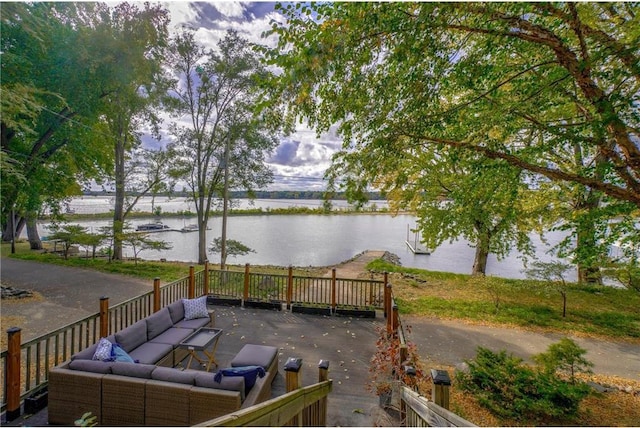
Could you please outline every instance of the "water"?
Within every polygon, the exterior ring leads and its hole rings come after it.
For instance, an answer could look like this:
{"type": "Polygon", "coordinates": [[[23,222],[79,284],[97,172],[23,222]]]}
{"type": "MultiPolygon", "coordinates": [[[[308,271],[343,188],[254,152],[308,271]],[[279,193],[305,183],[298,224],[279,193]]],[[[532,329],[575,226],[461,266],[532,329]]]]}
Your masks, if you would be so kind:
{"type": "MultiPolygon", "coordinates": [[[[231,264],[243,264],[291,266],[330,266],[348,259],[366,250],[385,250],[398,255],[403,266],[458,273],[471,273],[475,251],[466,240],[444,243],[429,255],[414,255],[406,245],[407,226],[414,227],[416,220],[413,215],[360,214],[356,215],[286,215],[278,216],[260,215],[228,217],[228,238],[239,241],[256,252],[243,256],[229,257],[227,262],[231,264]]],[[[172,249],[161,252],[144,251],[138,256],[151,260],[166,259],[194,263],[198,260],[198,234],[194,232],[167,231],[152,234],[153,238],[171,243],[172,249]]],[[[487,274],[510,278],[524,278],[524,264],[515,251],[501,261],[493,255],[489,256],[487,274]]],[[[71,201],[70,208],[79,213],[109,211],[108,198],[85,198],[71,201]]],[[[284,207],[292,205],[305,206],[321,206],[323,201],[287,200],[258,200],[255,205],[264,208],[284,207]]],[[[549,260],[546,252],[563,237],[558,233],[551,233],[546,236],[547,244],[542,243],[536,235],[532,237],[539,258],[549,260]]],[[[183,199],[156,198],[156,204],[160,203],[164,212],[184,210],[190,204],[183,199]]],[[[221,217],[214,217],[208,222],[207,242],[211,243],[215,237],[220,237],[221,217]]],[[[195,218],[167,218],[162,221],[172,229],[179,229],[195,222],[195,218]]],[[[110,226],[110,220],[77,221],[91,231],[97,231],[100,226],[110,226]]],[[[141,211],[151,211],[150,198],[146,198],[140,206],[141,211]]],[[[49,235],[46,222],[39,225],[41,236],[49,235]]],[[[149,222],[149,218],[130,221],[134,228],[140,224],[149,222]]],[[[209,261],[219,263],[219,254],[209,253],[209,261]]],[[[125,248],[125,256],[132,257],[132,251],[125,248]]],[[[347,208],[346,202],[340,201],[337,205],[347,208]]],[[[384,206],[385,202],[375,201],[378,207],[384,206]]],[[[249,206],[244,199],[240,207],[249,206]]],[[[575,281],[575,274],[566,279],[575,281]]]]}

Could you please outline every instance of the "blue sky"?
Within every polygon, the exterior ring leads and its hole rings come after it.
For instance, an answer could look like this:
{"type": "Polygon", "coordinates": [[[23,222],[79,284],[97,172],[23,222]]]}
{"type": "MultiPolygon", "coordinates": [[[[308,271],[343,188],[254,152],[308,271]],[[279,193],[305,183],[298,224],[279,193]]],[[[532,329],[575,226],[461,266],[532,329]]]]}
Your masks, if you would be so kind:
{"type": "MultiPolygon", "coordinates": [[[[283,17],[274,10],[275,2],[239,2],[233,1],[197,2],[171,1],[162,3],[170,11],[172,28],[176,30],[186,26],[195,30],[196,40],[208,47],[215,47],[219,40],[223,38],[228,29],[233,29],[246,39],[252,42],[274,45],[276,39],[266,40],[261,38],[261,34],[271,28],[271,20],[283,21],[283,17]]],[[[335,133],[331,133],[317,137],[315,132],[301,124],[295,133],[282,139],[279,145],[268,160],[269,165],[275,173],[275,180],[268,190],[323,190],[326,184],[322,179],[324,173],[330,164],[332,155],[341,147],[341,141],[335,133]]],[[[162,141],[163,146],[168,141],[162,141]]]]}

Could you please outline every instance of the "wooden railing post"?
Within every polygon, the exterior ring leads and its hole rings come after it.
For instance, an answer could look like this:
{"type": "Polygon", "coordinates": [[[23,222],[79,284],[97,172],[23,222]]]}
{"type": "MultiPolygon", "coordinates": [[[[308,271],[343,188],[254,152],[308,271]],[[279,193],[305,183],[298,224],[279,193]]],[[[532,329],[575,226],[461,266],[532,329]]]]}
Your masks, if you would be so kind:
{"type": "Polygon", "coordinates": [[[332,268],[332,281],[331,285],[332,303],[332,311],[335,312],[336,308],[336,268],[332,268]]]}
{"type": "Polygon", "coordinates": [[[391,284],[387,284],[385,288],[385,311],[387,330],[388,335],[393,333],[393,324],[392,320],[393,316],[392,311],[392,288],[391,284]]]}
{"type": "MultiPolygon", "coordinates": [[[[317,413],[316,411],[317,420],[304,421],[311,426],[327,426],[327,397],[325,396],[318,401],[317,408],[317,413]]],[[[330,364],[329,360],[320,360],[318,366],[319,370],[319,374],[318,381],[321,382],[328,381],[329,379],[328,373],[330,364]]]]}
{"type": "Polygon", "coordinates": [[[293,267],[289,266],[288,270],[287,291],[286,300],[287,298],[287,310],[291,309],[291,305],[293,292],[293,267]]]}
{"type": "Polygon", "coordinates": [[[100,299],[99,317],[99,321],[100,337],[107,337],[109,334],[109,321],[108,317],[109,299],[107,296],[102,296],[100,299]]]}
{"type": "Polygon", "coordinates": [[[390,288],[388,291],[388,272],[384,272],[383,293],[383,300],[384,316],[387,317],[388,315],[388,308],[389,310],[388,304],[390,301],[390,288]]]}
{"type": "Polygon", "coordinates": [[[319,365],[318,363],[319,372],[319,376],[318,381],[321,382],[326,381],[330,378],[328,378],[328,374],[330,362],[329,360],[320,360],[319,365]]]}
{"type": "MultiPolygon", "coordinates": [[[[302,364],[302,359],[300,358],[291,357],[286,361],[284,368],[285,372],[286,392],[291,392],[302,387],[301,382],[302,376],[301,372],[302,364]]],[[[292,426],[302,426],[303,420],[303,412],[299,412],[287,425],[292,426]]]]}
{"type": "Polygon", "coordinates": [[[195,273],[194,266],[190,266],[189,269],[188,290],[188,299],[194,299],[195,297],[195,273]]]}
{"type": "Polygon", "coordinates": [[[287,360],[284,367],[286,382],[286,392],[290,392],[301,388],[301,382],[302,376],[301,372],[302,364],[302,360],[303,359],[299,358],[292,357],[287,360]]]}
{"type": "Polygon", "coordinates": [[[449,410],[449,390],[451,382],[448,372],[444,370],[431,369],[432,385],[432,399],[434,403],[448,410],[449,410]]]}
{"type": "Polygon", "coordinates": [[[393,301],[392,308],[392,318],[391,316],[392,324],[392,331],[395,335],[398,331],[399,327],[399,319],[398,308],[397,304],[393,301]]]}
{"type": "Polygon", "coordinates": [[[244,282],[243,299],[244,301],[248,300],[249,296],[250,275],[250,264],[246,262],[245,267],[244,282]]]}
{"type": "Polygon", "coordinates": [[[155,279],[154,277],[153,288],[153,311],[154,313],[160,310],[161,308],[161,299],[160,282],[160,278],[156,277],[155,279]]]}
{"type": "Polygon", "coordinates": [[[209,282],[210,278],[209,271],[209,264],[208,260],[206,261],[205,262],[204,268],[203,289],[203,295],[208,295],[209,293],[209,282]]]}
{"type": "Polygon", "coordinates": [[[6,400],[7,398],[6,417],[7,421],[12,421],[19,417],[21,412],[20,402],[20,398],[21,350],[21,329],[18,327],[13,327],[7,330],[8,336],[6,366],[6,400]]]}

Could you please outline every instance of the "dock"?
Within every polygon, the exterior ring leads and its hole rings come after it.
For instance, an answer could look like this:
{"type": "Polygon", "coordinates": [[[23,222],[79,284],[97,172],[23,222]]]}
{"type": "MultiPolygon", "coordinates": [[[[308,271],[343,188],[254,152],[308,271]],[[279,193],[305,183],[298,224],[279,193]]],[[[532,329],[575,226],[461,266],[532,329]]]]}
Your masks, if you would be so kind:
{"type": "Polygon", "coordinates": [[[421,243],[421,239],[419,231],[416,233],[414,230],[412,240],[410,234],[411,231],[409,225],[407,225],[407,238],[405,242],[409,248],[414,254],[423,255],[429,255],[432,253],[421,243]]]}

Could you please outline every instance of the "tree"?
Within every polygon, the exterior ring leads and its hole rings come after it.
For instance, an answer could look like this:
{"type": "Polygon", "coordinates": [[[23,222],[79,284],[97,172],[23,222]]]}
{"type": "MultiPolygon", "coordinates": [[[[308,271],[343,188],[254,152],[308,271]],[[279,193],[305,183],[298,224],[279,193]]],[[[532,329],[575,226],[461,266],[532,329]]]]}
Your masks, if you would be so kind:
{"type": "Polygon", "coordinates": [[[546,282],[546,286],[558,292],[562,298],[562,313],[563,319],[566,315],[568,286],[566,282],[565,277],[567,271],[571,269],[571,266],[558,261],[549,262],[536,261],[532,263],[532,267],[525,270],[525,272],[528,277],[542,280],[546,282]]]}
{"type": "MultiPolygon", "coordinates": [[[[170,62],[178,79],[166,103],[178,117],[188,121],[189,125],[174,124],[171,131],[177,140],[171,146],[174,156],[174,176],[185,180],[195,204],[199,233],[198,262],[203,263],[207,260],[206,231],[214,196],[222,196],[226,204],[228,189],[241,188],[250,190],[264,185],[271,180],[272,174],[264,162],[265,153],[273,149],[277,143],[274,131],[265,117],[255,106],[260,106],[261,92],[260,81],[266,73],[259,58],[246,41],[233,32],[228,32],[218,46],[218,51],[206,50],[196,43],[193,33],[184,32],[175,37],[170,62]]],[[[223,237],[221,256],[221,266],[225,264],[227,253],[224,246],[227,237],[223,237]]]]}
{"type": "Polygon", "coordinates": [[[126,230],[126,227],[119,237],[122,243],[131,247],[134,254],[134,259],[135,265],[137,265],[138,255],[143,251],[148,250],[159,251],[171,249],[171,245],[165,241],[157,241],[150,238],[148,233],[142,233],[126,230]]]}
{"type": "MultiPolygon", "coordinates": [[[[1,220],[4,228],[3,239],[7,239],[8,224],[18,224],[18,232],[25,223],[33,226],[43,203],[55,204],[60,200],[80,191],[79,183],[96,176],[108,166],[110,158],[103,150],[103,135],[94,132],[110,75],[102,74],[100,64],[105,60],[88,49],[90,39],[97,36],[94,30],[87,22],[87,18],[100,14],[101,6],[94,3],[15,3],[2,6],[2,101],[1,144],[3,153],[8,157],[7,162],[20,169],[26,184],[22,185],[3,173],[2,211],[1,220]]],[[[40,247],[36,227],[31,227],[29,233],[32,247],[40,247]]]]}
{"type": "MultiPolygon", "coordinates": [[[[278,47],[270,53],[272,63],[282,68],[280,92],[289,107],[290,118],[303,117],[321,133],[337,122],[346,150],[359,153],[367,146],[377,146],[381,152],[401,143],[406,153],[456,148],[504,162],[533,174],[528,183],[534,188],[547,180],[561,193],[573,195],[566,220],[579,217],[584,221],[571,224],[579,240],[574,255],[588,277],[603,253],[594,245],[600,236],[613,237],[606,230],[608,221],[618,216],[637,220],[640,206],[640,155],[637,105],[640,98],[640,68],[637,48],[640,37],[636,4],[622,3],[346,3],[278,4],[287,19],[284,23],[273,23],[273,32],[279,35],[278,47]]],[[[557,201],[548,200],[550,207],[558,207],[557,201]]]]}
{"type": "Polygon", "coordinates": [[[489,253],[494,253],[500,258],[506,256],[514,246],[525,254],[532,254],[532,249],[528,233],[535,227],[537,218],[543,209],[539,209],[528,195],[530,191],[523,183],[522,172],[504,162],[487,159],[455,149],[431,150],[410,150],[403,144],[405,140],[398,140],[394,144],[362,146],[357,152],[347,151],[338,152],[328,173],[331,187],[337,182],[346,189],[349,196],[361,202],[367,199],[367,186],[372,183],[387,195],[391,209],[396,211],[408,209],[416,212],[423,243],[428,248],[434,249],[447,240],[452,241],[463,237],[472,243],[476,251],[471,273],[477,275],[485,275],[489,253]]]}
{"type": "Polygon", "coordinates": [[[125,2],[102,12],[96,31],[102,36],[94,40],[93,49],[111,61],[104,63],[105,71],[113,76],[108,93],[105,97],[104,113],[101,117],[101,131],[111,137],[115,164],[113,175],[115,184],[115,198],[113,224],[115,237],[113,259],[122,259],[122,242],[118,239],[127,216],[138,200],[166,178],[166,157],[162,152],[140,149],[142,128],[147,125],[152,135],[159,135],[159,121],[155,108],[159,105],[166,86],[162,65],[168,40],[168,12],[159,5],[153,6],[146,2],[143,9],[125,2]],[[136,197],[126,203],[127,192],[136,192],[136,197]]]}
{"type": "Polygon", "coordinates": [[[51,228],[53,232],[50,236],[50,240],[58,240],[62,241],[63,247],[63,254],[66,261],[68,258],[69,252],[72,246],[81,242],[87,233],[87,228],[77,224],[75,225],[56,225],[51,228]]]}
{"type": "Polygon", "coordinates": [[[110,238],[110,232],[86,233],[86,227],[84,233],[77,237],[77,244],[81,245],[85,247],[85,254],[88,259],[89,248],[91,248],[91,255],[92,259],[95,259],[97,247],[101,245],[110,238]]]}
{"type": "MultiPolygon", "coordinates": [[[[239,255],[245,255],[251,252],[255,252],[256,251],[246,246],[237,240],[233,240],[229,239],[226,243],[227,247],[227,255],[230,256],[235,257],[239,255]]],[[[213,253],[221,253],[222,249],[222,238],[215,238],[209,247],[209,251],[213,253]]]]}

